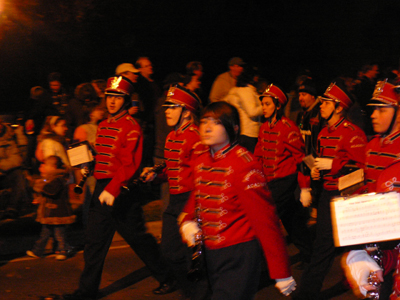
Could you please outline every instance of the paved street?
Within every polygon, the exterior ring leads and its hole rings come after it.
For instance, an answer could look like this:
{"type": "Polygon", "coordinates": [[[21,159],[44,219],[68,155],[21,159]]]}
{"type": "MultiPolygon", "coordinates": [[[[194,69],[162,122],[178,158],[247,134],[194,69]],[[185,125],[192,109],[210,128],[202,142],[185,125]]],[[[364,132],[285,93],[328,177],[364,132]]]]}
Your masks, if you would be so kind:
{"type": "MultiPolygon", "coordinates": [[[[83,267],[83,252],[81,251],[75,256],[65,261],[56,261],[53,254],[41,259],[35,259],[24,256],[9,260],[3,260],[0,265],[0,300],[12,300],[19,299],[23,300],[44,299],[57,299],[57,295],[74,291],[77,287],[80,273],[83,267]]],[[[153,295],[151,291],[157,286],[157,282],[152,278],[142,262],[120,237],[116,234],[105,264],[101,286],[101,299],[105,300],[136,299],[155,299],[160,300],[179,299],[178,292],[163,296],[153,295]]],[[[258,292],[256,300],[267,299],[288,299],[280,294],[268,280],[263,280],[265,286],[258,292]]],[[[337,257],[334,266],[325,282],[324,290],[330,287],[340,280],[341,276],[339,261],[340,257],[337,257]]],[[[158,236],[160,232],[161,222],[149,222],[150,230],[154,235],[158,236]]],[[[345,300],[356,299],[350,291],[344,294],[330,299],[341,299],[345,300]]],[[[297,263],[292,265],[294,278],[298,280],[302,272],[296,269],[297,263]]],[[[297,251],[291,244],[288,249],[293,261],[295,261],[297,251]]]]}

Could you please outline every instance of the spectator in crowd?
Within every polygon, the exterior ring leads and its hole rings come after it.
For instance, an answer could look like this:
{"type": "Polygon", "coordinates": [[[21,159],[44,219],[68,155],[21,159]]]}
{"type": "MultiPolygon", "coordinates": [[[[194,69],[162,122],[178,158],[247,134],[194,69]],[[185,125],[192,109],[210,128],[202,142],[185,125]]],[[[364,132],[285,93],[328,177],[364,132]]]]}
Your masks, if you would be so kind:
{"type": "MultiPolygon", "coordinates": [[[[123,63],[119,65],[118,65],[114,73],[118,76],[123,76],[129,80],[134,85],[137,83],[140,71],[132,64],[128,63],[123,63]]],[[[131,105],[128,109],[129,114],[133,116],[140,121],[140,111],[143,110],[142,105],[140,105],[138,97],[138,93],[132,92],[131,101],[131,105]]]]}
{"type": "Polygon", "coordinates": [[[52,110],[49,115],[56,115],[65,116],[69,104],[69,100],[70,96],[68,94],[66,90],[63,86],[61,79],[61,74],[57,72],[49,73],[48,80],[50,90],[49,93],[51,101],[52,110]]]}
{"type": "Polygon", "coordinates": [[[298,93],[298,88],[304,81],[309,80],[313,80],[312,77],[311,73],[309,70],[305,69],[296,77],[294,85],[291,88],[289,93],[288,94],[288,103],[285,108],[284,115],[288,118],[294,122],[296,122],[298,115],[302,110],[299,102],[298,93]]]}
{"type": "Polygon", "coordinates": [[[309,197],[310,191],[310,179],[299,172],[300,166],[305,155],[304,150],[304,143],[298,128],[294,123],[283,115],[284,108],[288,100],[286,95],[280,88],[275,85],[271,84],[260,97],[262,104],[262,110],[266,121],[261,127],[259,131],[258,140],[254,154],[257,159],[261,162],[268,187],[271,192],[271,195],[276,205],[277,213],[290,238],[295,246],[300,250],[301,260],[305,263],[309,262],[311,255],[311,245],[312,241],[306,225],[306,221],[305,217],[302,213],[301,204],[295,199],[295,190],[299,184],[302,191],[300,198],[309,197]]]}
{"type": "Polygon", "coordinates": [[[376,63],[367,63],[369,64],[364,64],[360,70],[359,81],[354,87],[354,91],[353,92],[356,97],[356,101],[361,104],[360,105],[363,110],[365,110],[371,96],[373,92],[376,83],[376,79],[379,73],[379,65],[376,63]]]}
{"type": "Polygon", "coordinates": [[[243,71],[243,67],[245,64],[241,58],[237,57],[234,57],[229,60],[228,65],[229,70],[217,76],[213,84],[210,92],[209,97],[210,102],[223,101],[224,97],[228,94],[230,89],[236,86],[236,82],[238,77],[243,71]]]}
{"type": "Polygon", "coordinates": [[[154,116],[155,106],[159,97],[161,96],[162,92],[161,88],[157,82],[152,78],[153,72],[153,68],[152,63],[148,57],[139,57],[135,64],[136,67],[140,72],[136,87],[140,102],[143,108],[141,115],[141,124],[143,132],[143,155],[142,162],[143,166],[153,166],[153,156],[155,140],[155,121],[154,116]]]}
{"type": "Polygon", "coordinates": [[[201,62],[197,61],[192,61],[188,63],[187,62],[186,69],[186,74],[189,75],[196,75],[199,79],[202,78],[203,74],[203,66],[201,62]]]}
{"type": "Polygon", "coordinates": [[[36,162],[35,156],[35,152],[37,144],[37,136],[42,128],[48,112],[46,110],[46,103],[49,103],[48,99],[49,100],[47,92],[42,86],[36,86],[30,89],[30,96],[28,102],[24,105],[25,109],[24,116],[25,132],[27,136],[28,140],[27,156],[24,165],[33,173],[37,171],[38,166],[36,162]]]}
{"type": "Polygon", "coordinates": [[[261,124],[261,117],[263,114],[261,103],[259,99],[259,95],[256,90],[254,81],[255,71],[250,65],[246,65],[243,72],[238,76],[237,80],[236,87],[231,88],[228,94],[223,100],[233,105],[238,110],[240,118],[240,127],[241,131],[238,140],[239,144],[248,150],[253,153],[257,143],[259,131],[261,124]]]}
{"type": "Polygon", "coordinates": [[[38,143],[36,151],[36,157],[40,162],[44,162],[44,159],[51,155],[59,156],[66,167],[69,168],[70,166],[69,160],[66,151],[68,147],[66,136],[68,129],[65,118],[58,116],[47,116],[45,124],[38,138],[38,143]]]}
{"type": "Polygon", "coordinates": [[[277,280],[276,285],[284,295],[289,295],[295,288],[296,284],[290,272],[285,244],[280,228],[274,205],[266,186],[266,179],[263,174],[261,166],[249,151],[237,144],[237,137],[240,131],[240,124],[238,111],[231,105],[223,101],[209,104],[205,109],[201,118],[199,126],[201,141],[211,148],[194,160],[193,165],[194,191],[184,209],[185,214],[180,227],[181,233],[188,246],[193,247],[200,238],[204,244],[203,255],[212,293],[211,299],[253,299],[258,289],[261,267],[260,246],[267,261],[270,278],[277,280]]]}
{"type": "Polygon", "coordinates": [[[195,90],[190,89],[197,94],[202,101],[202,107],[206,106],[208,102],[207,98],[204,94],[204,92],[200,85],[204,73],[203,70],[203,66],[201,62],[197,61],[192,61],[186,64],[186,74],[184,77],[186,78],[185,82],[195,82],[199,82],[198,88],[195,84],[194,89],[195,90]]]}
{"type": "Polygon", "coordinates": [[[96,102],[100,103],[106,110],[105,99],[105,95],[106,81],[103,79],[95,79],[97,80],[92,80],[91,83],[96,92],[98,99],[98,101],[96,102]]]}
{"type": "Polygon", "coordinates": [[[109,117],[101,122],[98,129],[95,143],[96,159],[94,170],[94,175],[97,180],[91,203],[86,231],[87,238],[84,251],[85,266],[80,278],[79,288],[74,293],[64,295],[64,299],[74,300],[89,299],[96,299],[98,293],[104,262],[116,230],[120,234],[143,261],[161,285],[152,292],[159,294],[171,293],[175,288],[168,274],[168,270],[161,256],[156,240],[146,229],[140,202],[135,199],[135,195],[129,192],[121,193],[121,188],[126,185],[139,169],[142,153],[142,136],[140,127],[136,120],[126,111],[131,104],[131,96],[133,89],[131,82],[122,76],[108,78],[106,92],[106,100],[109,117]]]}
{"type": "Polygon", "coordinates": [[[0,189],[2,190],[0,193],[0,211],[1,209],[0,219],[14,219],[18,217],[23,209],[28,207],[32,198],[30,197],[28,183],[23,173],[22,169],[23,159],[16,134],[13,129],[0,118],[0,189]],[[12,191],[7,192],[8,188],[12,191]]]}
{"type": "Polygon", "coordinates": [[[57,251],[56,260],[63,260],[67,259],[67,246],[65,238],[66,225],[74,223],[75,219],[69,201],[67,180],[68,178],[68,170],[64,168],[61,158],[57,156],[52,155],[45,158],[43,163],[40,168],[41,179],[37,179],[34,186],[34,190],[36,195],[34,201],[39,204],[36,221],[42,224],[42,228],[39,239],[37,240],[33,249],[26,252],[28,256],[36,258],[43,257],[47,243],[52,235],[57,243],[57,251]]]}
{"type": "Polygon", "coordinates": [[[348,169],[346,165],[349,163],[356,165],[360,168],[364,167],[365,148],[367,141],[366,137],[363,131],[345,118],[345,113],[349,109],[353,102],[350,95],[346,93],[344,86],[339,86],[335,83],[331,83],[325,92],[320,109],[321,115],[326,121],[326,125],[321,131],[318,137],[318,156],[315,160],[315,164],[311,171],[311,176],[313,180],[322,180],[323,184],[323,189],[318,200],[318,211],[316,227],[316,237],[313,246],[311,261],[308,267],[303,272],[299,289],[292,299],[319,299],[322,286],[324,279],[332,265],[335,255],[335,249],[333,241],[331,215],[330,201],[332,197],[340,195],[338,188],[338,180],[340,176],[345,175],[348,169]]]}
{"type": "Polygon", "coordinates": [[[153,181],[157,176],[169,181],[169,185],[170,199],[169,204],[163,214],[163,221],[161,247],[164,256],[169,264],[178,282],[180,288],[186,297],[193,299],[206,299],[207,295],[207,287],[206,280],[203,281],[206,287],[195,285],[189,281],[187,277],[189,261],[186,245],[182,243],[179,231],[178,219],[194,187],[192,176],[191,162],[199,155],[207,149],[201,144],[197,126],[198,112],[200,105],[200,100],[197,95],[177,84],[170,88],[164,105],[167,125],[174,128],[166,138],[164,155],[166,166],[158,174],[152,171],[148,168],[145,168],[141,176],[145,176],[145,182],[153,181]]]}
{"type": "MultiPolygon", "coordinates": [[[[320,102],[317,98],[317,90],[314,82],[310,79],[306,79],[298,86],[298,97],[302,112],[298,115],[296,124],[299,128],[305,144],[305,156],[312,155],[313,158],[317,157],[317,143],[318,135],[325,123],[325,121],[320,114],[320,102]]],[[[304,197],[300,199],[304,207],[312,206],[310,216],[309,225],[315,224],[317,215],[317,200],[323,186],[317,181],[311,181],[311,197],[304,197]]],[[[305,163],[301,163],[301,169],[302,173],[307,176],[310,176],[310,169],[305,163]]]]}
{"type": "Polygon", "coordinates": [[[88,107],[88,106],[95,105],[99,104],[99,99],[97,94],[92,84],[88,82],[79,84],[75,89],[74,94],[74,98],[71,99],[66,113],[66,117],[68,130],[67,137],[72,140],[75,129],[86,122],[84,114],[88,107]]]}
{"type": "Polygon", "coordinates": [[[376,83],[376,79],[379,74],[379,65],[376,63],[369,63],[363,65],[360,71],[358,82],[354,87],[353,92],[355,99],[361,110],[362,115],[362,119],[361,124],[365,124],[363,129],[368,137],[373,135],[373,130],[372,125],[370,121],[370,112],[367,108],[367,104],[374,90],[376,83]]]}

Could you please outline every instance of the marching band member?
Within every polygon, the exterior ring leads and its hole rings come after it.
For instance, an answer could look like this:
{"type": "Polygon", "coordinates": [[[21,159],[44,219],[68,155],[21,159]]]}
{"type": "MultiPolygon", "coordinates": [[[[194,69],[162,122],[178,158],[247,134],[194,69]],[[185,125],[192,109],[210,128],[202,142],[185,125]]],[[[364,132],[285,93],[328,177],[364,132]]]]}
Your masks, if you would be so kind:
{"type": "Polygon", "coordinates": [[[195,243],[195,235],[201,231],[204,239],[204,255],[206,268],[212,291],[211,299],[217,300],[253,299],[257,291],[261,269],[260,245],[267,261],[270,277],[277,280],[276,285],[284,295],[289,295],[295,288],[296,284],[290,273],[288,257],[284,240],[280,228],[274,205],[266,184],[266,180],[261,166],[250,152],[238,145],[237,140],[240,129],[238,112],[233,106],[225,102],[216,102],[207,106],[201,118],[199,126],[201,141],[211,149],[194,160],[193,167],[195,187],[184,210],[185,215],[181,227],[181,233],[184,240],[191,246],[195,243]]]}
{"type": "MultiPolygon", "coordinates": [[[[365,179],[366,185],[361,191],[365,193],[378,192],[400,191],[399,178],[398,174],[400,154],[400,135],[399,94],[396,86],[384,80],[378,82],[376,86],[371,100],[368,106],[372,106],[374,110],[371,116],[372,126],[376,134],[367,145],[366,150],[365,179]]],[[[345,269],[350,282],[354,284],[354,290],[356,294],[365,296],[368,291],[376,289],[368,284],[367,279],[371,272],[376,272],[380,281],[383,281],[383,276],[387,274],[397,266],[394,278],[395,282],[394,288],[390,299],[400,299],[400,271],[398,261],[399,249],[393,250],[383,250],[383,270],[368,254],[365,250],[355,250],[351,251],[344,257],[346,264],[345,269]]],[[[387,299],[388,295],[384,292],[380,295],[380,299],[387,299]]]]}
{"type": "Polygon", "coordinates": [[[292,299],[317,299],[323,284],[324,278],[332,265],[335,255],[335,249],[332,232],[331,214],[330,201],[332,197],[339,195],[338,186],[338,178],[344,174],[346,168],[346,164],[350,162],[354,163],[360,168],[364,167],[365,147],[367,143],[366,137],[363,131],[345,118],[345,112],[349,109],[352,104],[352,100],[344,90],[334,83],[331,83],[324,94],[320,108],[322,118],[326,119],[326,125],[321,131],[318,137],[318,153],[319,157],[315,159],[315,166],[311,171],[311,176],[313,180],[323,180],[323,188],[318,203],[318,211],[316,227],[316,238],[313,245],[313,250],[310,264],[303,273],[298,293],[292,299]]]}
{"type": "Polygon", "coordinates": [[[96,299],[101,279],[104,262],[116,230],[121,235],[151,271],[154,277],[160,282],[160,286],[153,291],[171,291],[168,275],[168,269],[163,261],[155,238],[147,231],[140,202],[131,194],[121,194],[121,188],[133,177],[140,165],[142,154],[142,133],[140,127],[134,118],[130,116],[127,110],[130,103],[130,98],[133,88],[129,80],[121,76],[108,78],[105,95],[107,108],[110,117],[99,124],[96,136],[95,147],[97,153],[94,174],[97,181],[90,205],[86,235],[86,241],[84,251],[85,266],[80,278],[79,288],[72,294],[66,294],[63,298],[69,300],[96,299]]]}
{"type": "Polygon", "coordinates": [[[188,257],[186,244],[182,243],[177,220],[190,195],[194,187],[192,176],[192,172],[191,163],[196,157],[207,149],[200,141],[197,124],[199,107],[201,102],[197,95],[177,84],[170,88],[164,105],[167,125],[175,128],[168,135],[166,139],[164,154],[166,167],[158,174],[148,171],[152,168],[145,168],[141,176],[146,176],[145,182],[153,181],[157,175],[162,178],[166,176],[169,184],[170,200],[168,206],[163,214],[163,219],[161,247],[164,256],[169,264],[180,287],[186,297],[191,297],[191,299],[202,299],[202,294],[207,293],[207,289],[198,289],[187,279],[188,267],[188,257]]]}
{"type": "Polygon", "coordinates": [[[275,85],[271,84],[260,97],[263,112],[266,122],[262,124],[260,129],[257,143],[254,154],[262,164],[264,174],[266,177],[269,190],[277,208],[277,213],[281,221],[293,243],[300,251],[302,262],[310,262],[312,241],[306,223],[305,215],[300,215],[303,211],[302,206],[295,198],[295,191],[299,183],[301,190],[301,202],[306,198],[311,199],[310,188],[310,179],[300,172],[300,166],[305,156],[304,142],[299,129],[294,122],[284,116],[284,108],[288,101],[286,94],[280,88],[275,85]]]}

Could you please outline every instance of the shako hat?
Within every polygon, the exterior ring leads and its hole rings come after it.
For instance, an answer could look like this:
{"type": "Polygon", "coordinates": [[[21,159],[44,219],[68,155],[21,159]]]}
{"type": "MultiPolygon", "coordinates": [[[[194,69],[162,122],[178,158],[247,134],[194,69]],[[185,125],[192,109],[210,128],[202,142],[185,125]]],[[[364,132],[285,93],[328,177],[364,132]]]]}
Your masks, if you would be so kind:
{"type": "Polygon", "coordinates": [[[396,86],[390,83],[389,83],[386,78],[385,80],[379,81],[377,83],[371,99],[370,103],[367,104],[367,106],[398,106],[399,104],[400,97],[399,96],[398,86],[396,86]]]}
{"type": "Polygon", "coordinates": [[[105,90],[105,94],[108,95],[113,95],[122,96],[126,95],[130,96],[133,92],[133,87],[130,81],[124,77],[122,76],[113,76],[115,77],[110,77],[107,81],[107,86],[105,90]]]}
{"type": "Polygon", "coordinates": [[[344,88],[340,88],[336,83],[337,82],[332,82],[326,90],[324,94],[325,97],[320,97],[320,99],[327,101],[334,101],[338,103],[346,110],[347,110],[352,106],[353,102],[349,95],[344,91],[344,88]]]}
{"type": "Polygon", "coordinates": [[[164,107],[168,107],[176,105],[179,105],[186,108],[192,112],[194,113],[199,109],[200,105],[200,100],[198,96],[187,89],[178,84],[174,84],[169,88],[165,102],[163,105],[164,107]]]}
{"type": "Polygon", "coordinates": [[[288,101],[288,99],[286,95],[280,88],[273,84],[270,84],[259,98],[260,98],[261,101],[264,97],[271,97],[277,99],[282,106],[286,105],[286,104],[288,101]]]}

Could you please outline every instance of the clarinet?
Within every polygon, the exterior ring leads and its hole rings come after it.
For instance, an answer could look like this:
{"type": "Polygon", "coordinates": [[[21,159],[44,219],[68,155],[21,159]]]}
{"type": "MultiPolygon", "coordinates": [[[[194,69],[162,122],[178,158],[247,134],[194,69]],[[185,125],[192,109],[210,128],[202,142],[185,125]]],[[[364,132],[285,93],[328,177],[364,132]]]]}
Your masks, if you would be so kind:
{"type": "Polygon", "coordinates": [[[121,187],[121,192],[124,193],[129,193],[131,189],[144,182],[145,179],[148,174],[154,172],[154,173],[158,173],[166,167],[166,165],[164,161],[162,163],[158,164],[155,165],[148,170],[144,175],[134,179],[130,183],[126,185],[121,187]]]}
{"type": "MultiPolygon", "coordinates": [[[[369,285],[370,285],[376,288],[372,291],[368,291],[366,297],[369,299],[379,300],[380,296],[381,283],[378,279],[375,272],[371,272],[367,280],[368,280],[369,285]]],[[[381,250],[380,249],[379,245],[375,244],[367,244],[366,246],[365,244],[365,249],[372,259],[374,259],[377,264],[383,269],[383,261],[382,263],[383,254],[381,250]]]]}
{"type": "MultiPolygon", "coordinates": [[[[204,236],[201,229],[195,236],[195,246],[192,248],[193,250],[190,269],[187,274],[187,279],[193,282],[196,282],[203,278],[205,274],[205,267],[203,247],[204,236]]],[[[196,212],[196,221],[200,229],[201,228],[202,222],[200,215],[201,208],[197,205],[196,212]]]]}
{"type": "Polygon", "coordinates": [[[83,190],[83,187],[88,177],[90,176],[94,166],[94,162],[90,162],[89,161],[88,166],[89,171],[85,173],[80,181],[74,188],[74,192],[77,194],[82,194],[83,190]]]}

